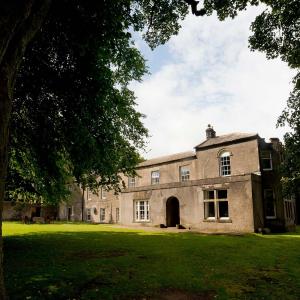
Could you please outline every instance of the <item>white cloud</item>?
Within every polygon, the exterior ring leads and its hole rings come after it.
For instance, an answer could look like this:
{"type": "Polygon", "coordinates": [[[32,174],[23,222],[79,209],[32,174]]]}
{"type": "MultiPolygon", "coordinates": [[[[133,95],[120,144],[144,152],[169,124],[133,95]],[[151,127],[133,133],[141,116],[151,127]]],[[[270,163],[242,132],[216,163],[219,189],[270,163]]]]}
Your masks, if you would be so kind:
{"type": "Polygon", "coordinates": [[[286,103],[291,87],[292,71],[280,60],[268,61],[263,53],[251,52],[248,48],[249,27],[258,12],[258,8],[252,8],[235,19],[221,22],[214,16],[202,18],[190,16],[182,23],[182,29],[178,36],[173,37],[165,47],[162,60],[159,54],[160,48],[157,54],[146,57],[150,66],[160,62],[160,66],[140,84],[134,84],[133,88],[138,98],[138,109],[147,116],[144,123],[150,131],[149,152],[144,156],[151,157],[190,150],[197,144],[205,139],[205,130],[208,124],[212,124],[219,135],[231,132],[257,132],[262,137],[268,138],[274,136],[282,137],[284,129],[276,129],[276,121],[286,103]]]}

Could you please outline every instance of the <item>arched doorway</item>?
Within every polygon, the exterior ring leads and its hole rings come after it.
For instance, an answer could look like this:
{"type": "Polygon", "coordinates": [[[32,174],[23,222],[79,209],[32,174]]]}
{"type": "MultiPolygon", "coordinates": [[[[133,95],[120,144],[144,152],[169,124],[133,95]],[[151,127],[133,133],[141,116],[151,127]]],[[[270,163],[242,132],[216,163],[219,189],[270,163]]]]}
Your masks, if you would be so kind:
{"type": "Polygon", "coordinates": [[[166,203],[166,223],[167,227],[174,227],[178,224],[180,224],[179,202],[176,197],[169,197],[166,203]]]}

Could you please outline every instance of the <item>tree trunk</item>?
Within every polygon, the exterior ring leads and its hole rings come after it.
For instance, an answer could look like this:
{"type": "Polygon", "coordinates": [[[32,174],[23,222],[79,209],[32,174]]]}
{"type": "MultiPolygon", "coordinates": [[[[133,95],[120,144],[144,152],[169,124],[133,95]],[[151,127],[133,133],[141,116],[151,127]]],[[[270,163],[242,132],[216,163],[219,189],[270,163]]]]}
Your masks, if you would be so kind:
{"type": "Polygon", "coordinates": [[[29,1],[9,0],[5,0],[0,2],[0,299],[7,299],[5,291],[3,268],[3,256],[2,221],[2,212],[5,193],[5,183],[7,171],[8,159],[9,123],[12,107],[12,100],[16,75],[27,47],[29,43],[41,27],[50,6],[50,0],[33,0],[29,1]]]}

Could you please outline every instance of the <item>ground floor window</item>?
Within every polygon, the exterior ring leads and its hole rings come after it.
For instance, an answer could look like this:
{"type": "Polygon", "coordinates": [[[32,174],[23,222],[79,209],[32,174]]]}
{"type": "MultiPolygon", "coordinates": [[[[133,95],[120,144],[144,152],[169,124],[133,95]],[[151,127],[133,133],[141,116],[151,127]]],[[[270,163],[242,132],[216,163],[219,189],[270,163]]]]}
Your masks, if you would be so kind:
{"type": "Polygon", "coordinates": [[[149,215],[149,201],[147,200],[137,200],[139,201],[135,201],[135,221],[148,221],[150,220],[149,215]]]}
{"type": "Polygon", "coordinates": [[[105,220],[105,208],[100,208],[100,222],[104,222],[105,220]]]}
{"type": "Polygon", "coordinates": [[[218,219],[223,220],[229,219],[229,210],[228,205],[227,190],[205,190],[204,193],[204,219],[209,220],[214,220],[218,219]]]}
{"type": "Polygon", "coordinates": [[[264,191],[265,209],[265,214],[267,219],[275,219],[276,217],[276,205],[273,190],[271,189],[265,189],[264,191]]]}
{"type": "Polygon", "coordinates": [[[120,216],[119,212],[119,208],[116,208],[116,222],[119,222],[119,218],[120,216]]]}
{"type": "Polygon", "coordinates": [[[89,208],[88,207],[86,211],[87,221],[91,221],[91,209],[89,208]]]}

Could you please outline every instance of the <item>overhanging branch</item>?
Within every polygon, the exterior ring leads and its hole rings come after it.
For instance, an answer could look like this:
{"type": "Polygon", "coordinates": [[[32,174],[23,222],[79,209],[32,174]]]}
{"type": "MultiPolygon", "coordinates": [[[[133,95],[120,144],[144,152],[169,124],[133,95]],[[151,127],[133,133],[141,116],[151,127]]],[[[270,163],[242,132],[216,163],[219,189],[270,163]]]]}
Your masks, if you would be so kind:
{"type": "Polygon", "coordinates": [[[197,8],[197,7],[199,3],[199,1],[193,0],[184,0],[187,4],[191,6],[192,12],[195,16],[204,16],[206,14],[206,10],[204,8],[198,9],[197,8]]]}

